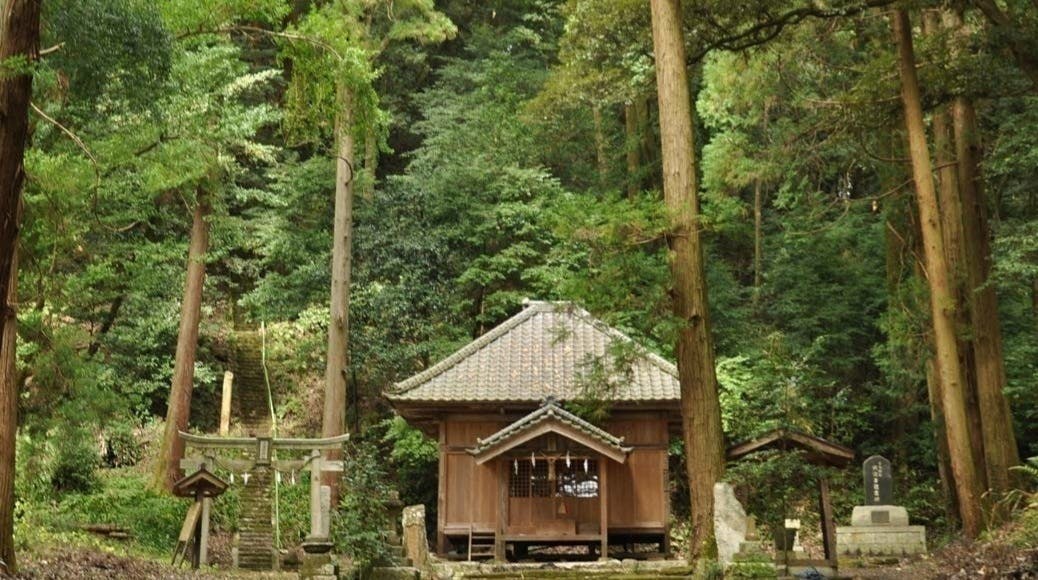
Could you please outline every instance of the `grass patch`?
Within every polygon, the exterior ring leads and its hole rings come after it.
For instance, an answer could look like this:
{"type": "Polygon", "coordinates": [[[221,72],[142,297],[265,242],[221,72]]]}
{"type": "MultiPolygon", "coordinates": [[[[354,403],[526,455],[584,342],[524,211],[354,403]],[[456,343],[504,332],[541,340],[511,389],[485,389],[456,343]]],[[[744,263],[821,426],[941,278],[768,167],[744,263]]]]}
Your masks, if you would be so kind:
{"type": "Polygon", "coordinates": [[[168,557],[172,550],[190,502],[153,491],[142,474],[131,468],[99,470],[98,484],[90,491],[66,493],[51,501],[37,501],[20,504],[16,530],[16,541],[25,548],[39,546],[72,545],[141,553],[145,555],[168,557]],[[89,524],[113,524],[129,530],[131,537],[127,540],[111,540],[82,531],[80,527],[89,524]]]}

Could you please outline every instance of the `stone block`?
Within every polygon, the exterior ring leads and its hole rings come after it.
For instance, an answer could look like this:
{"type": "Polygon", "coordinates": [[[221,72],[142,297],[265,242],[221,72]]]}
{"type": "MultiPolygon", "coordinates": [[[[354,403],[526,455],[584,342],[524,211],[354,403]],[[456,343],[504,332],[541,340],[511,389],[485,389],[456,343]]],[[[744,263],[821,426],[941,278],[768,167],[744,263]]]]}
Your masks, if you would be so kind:
{"type": "Polygon", "coordinates": [[[377,567],[373,569],[368,577],[371,580],[419,580],[420,576],[420,572],[417,568],[407,567],[377,567]]]}
{"type": "Polygon", "coordinates": [[[426,511],[424,505],[412,505],[404,508],[402,514],[404,557],[414,565],[420,568],[426,568],[429,559],[428,542],[426,532],[426,511]]]}
{"type": "Polygon", "coordinates": [[[299,576],[301,579],[314,580],[320,580],[328,576],[337,577],[337,567],[330,553],[315,554],[303,552],[299,568],[299,576]]]}
{"type": "Polygon", "coordinates": [[[747,528],[747,518],[744,508],[735,496],[734,490],[730,483],[719,482],[714,485],[714,528],[718,551],[718,560],[723,566],[731,563],[735,554],[739,551],[741,544],[746,538],[747,528]]]}
{"type": "Polygon", "coordinates": [[[925,526],[870,526],[866,527],[848,526],[837,527],[837,553],[841,556],[898,556],[922,554],[926,552],[925,535],[925,526]]]}
{"type": "Polygon", "coordinates": [[[885,505],[872,505],[868,506],[857,506],[853,509],[851,521],[851,525],[855,527],[888,526],[909,526],[909,520],[906,508],[901,506],[885,505]]]}

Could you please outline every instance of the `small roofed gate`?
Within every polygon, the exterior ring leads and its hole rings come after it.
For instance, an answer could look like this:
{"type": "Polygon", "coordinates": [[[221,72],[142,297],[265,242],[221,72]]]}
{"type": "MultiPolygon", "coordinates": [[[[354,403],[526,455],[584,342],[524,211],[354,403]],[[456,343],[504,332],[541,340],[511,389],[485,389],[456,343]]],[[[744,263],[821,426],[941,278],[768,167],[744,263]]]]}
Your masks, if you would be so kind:
{"type": "Polygon", "coordinates": [[[495,558],[505,560],[507,543],[514,544],[518,552],[530,544],[587,544],[590,551],[596,544],[600,555],[608,554],[608,461],[624,464],[632,448],[624,446],[622,440],[559,407],[551,398],[543,406],[502,429],[468,450],[477,466],[496,464],[496,484],[498,495],[495,517],[495,558]]]}

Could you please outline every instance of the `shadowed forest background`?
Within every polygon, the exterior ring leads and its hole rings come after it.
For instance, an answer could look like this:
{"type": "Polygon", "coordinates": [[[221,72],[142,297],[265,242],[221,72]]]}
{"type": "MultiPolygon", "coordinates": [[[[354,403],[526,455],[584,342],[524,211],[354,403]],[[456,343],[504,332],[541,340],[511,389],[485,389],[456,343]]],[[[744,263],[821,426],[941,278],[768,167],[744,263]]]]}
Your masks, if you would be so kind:
{"type": "MultiPolygon", "coordinates": [[[[171,549],[185,507],[148,486],[170,400],[187,269],[201,263],[197,348],[190,374],[190,429],[211,434],[218,427],[221,382],[239,332],[264,329],[267,376],[279,435],[321,436],[325,382],[336,187],[352,187],[345,420],[359,467],[344,493],[343,542],[361,558],[377,558],[382,546],[365,531],[381,515],[363,513],[363,495],[397,489],[406,503],[436,504],[436,444],[395,417],[380,393],[395,382],[417,373],[518,311],[524,298],[572,301],[672,361],[680,322],[673,318],[651,23],[646,1],[557,0],[360,2],[47,0],[41,18],[41,56],[34,68],[17,268],[15,549],[53,542],[88,542],[77,523],[147,520],[137,548],[160,555],[171,549]],[[185,261],[201,229],[204,260],[185,261]]],[[[798,15],[798,2],[684,2],[706,276],[725,440],[730,445],[780,427],[800,430],[893,461],[896,497],[939,543],[958,533],[958,511],[941,464],[942,422],[933,415],[933,335],[929,297],[888,3],[844,2],[798,15]]],[[[1038,73],[1038,11],[1024,1],[911,4],[917,68],[938,185],[947,183],[949,107],[959,97],[975,106],[982,198],[990,250],[989,278],[970,288],[966,249],[951,282],[963,303],[955,326],[965,368],[974,364],[975,323],[965,305],[984,290],[996,293],[1005,392],[1020,458],[1038,457],[1038,73]]],[[[794,458],[770,457],[732,467],[724,477],[750,490],[748,509],[767,523],[797,513],[811,525],[815,489],[797,484],[809,469],[794,458]]],[[[307,529],[305,489],[285,492],[281,533],[291,543],[307,529]]],[[[837,518],[864,500],[859,468],[853,467],[833,479],[837,518]]],[[[689,513],[680,439],[674,439],[671,468],[675,512],[689,513]]],[[[216,526],[233,529],[236,515],[232,506],[218,513],[216,526]]],[[[1012,506],[990,510],[997,525],[1012,506]]]]}

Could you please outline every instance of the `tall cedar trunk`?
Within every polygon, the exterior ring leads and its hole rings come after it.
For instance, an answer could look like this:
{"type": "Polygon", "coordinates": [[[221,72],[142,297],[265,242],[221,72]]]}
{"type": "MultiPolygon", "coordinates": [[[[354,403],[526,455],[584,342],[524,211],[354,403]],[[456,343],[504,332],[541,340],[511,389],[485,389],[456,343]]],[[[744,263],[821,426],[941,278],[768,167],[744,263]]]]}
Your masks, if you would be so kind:
{"type": "MultiPolygon", "coordinates": [[[[934,437],[937,447],[938,473],[945,502],[945,511],[949,522],[956,523],[961,521],[953,473],[950,461],[948,442],[943,414],[941,410],[942,392],[936,360],[930,356],[926,362],[926,380],[930,406],[931,418],[934,428],[934,437]]],[[[932,335],[927,332],[928,342],[932,342],[932,335]]]]}
{"type": "MultiPolygon", "coordinates": [[[[928,354],[925,363],[925,375],[930,413],[937,453],[938,473],[945,502],[945,509],[949,522],[960,523],[959,509],[952,468],[943,411],[943,393],[936,358],[933,354],[928,354]]],[[[921,256],[924,252],[920,229],[917,221],[913,216],[911,230],[915,233],[912,236],[913,246],[911,250],[914,256],[921,256]]],[[[922,348],[931,353],[935,350],[932,330],[923,329],[922,334],[924,338],[922,348]]],[[[920,280],[925,280],[924,264],[918,259],[912,258],[912,266],[915,277],[920,280]]]]}
{"type": "Polygon", "coordinates": [[[604,188],[607,184],[607,180],[608,164],[606,148],[606,142],[601,111],[597,104],[592,107],[593,126],[596,151],[596,158],[597,174],[599,186],[604,188]]]}
{"type": "Polygon", "coordinates": [[[209,227],[206,220],[210,212],[210,207],[204,193],[200,189],[194,211],[190,240],[173,376],[162,443],[156,467],[156,484],[170,491],[181,473],[180,462],[184,455],[184,443],[177,433],[187,429],[190,416],[191,403],[205,273],[205,262],[209,244],[209,227]]]}
{"type": "MultiPolygon", "coordinates": [[[[956,301],[955,320],[958,339],[960,366],[963,374],[961,379],[966,395],[966,407],[975,467],[982,489],[986,489],[986,474],[982,416],[978,407],[976,375],[974,371],[973,342],[963,338],[969,325],[969,301],[966,290],[965,254],[962,207],[959,188],[952,130],[947,107],[942,106],[935,110],[932,117],[935,157],[937,164],[938,186],[938,197],[945,254],[952,286],[956,301]]],[[[924,16],[924,27],[931,35],[939,32],[938,15],[929,10],[924,16]]]]}
{"type": "MultiPolygon", "coordinates": [[[[335,130],[337,150],[335,201],[331,274],[330,312],[322,430],[323,437],[339,436],[345,432],[345,415],[347,399],[347,382],[349,362],[348,342],[352,247],[352,217],[354,174],[353,102],[351,93],[346,88],[339,88],[340,111],[335,130]]],[[[332,488],[333,502],[337,502],[339,479],[336,472],[326,472],[323,478],[324,483],[332,488]]],[[[328,459],[341,459],[341,450],[334,450],[327,453],[328,459]]]]}
{"type": "MultiPolygon", "coordinates": [[[[23,161],[29,133],[28,113],[32,90],[32,75],[0,75],[0,562],[0,570],[16,571],[13,537],[15,455],[17,424],[18,380],[15,374],[16,315],[14,293],[17,276],[17,243],[20,224],[21,195],[24,178],[23,161]]],[[[40,0],[3,0],[0,15],[0,63],[19,57],[34,61],[38,55],[40,7],[40,0]]]]}
{"type": "Polygon", "coordinates": [[[626,167],[627,171],[627,196],[633,199],[641,189],[641,151],[642,147],[641,138],[640,121],[635,101],[624,105],[626,167]]]}
{"type": "Polygon", "coordinates": [[[723,441],[713,347],[708,309],[702,245],[698,225],[698,206],[691,105],[679,0],[651,0],[652,23],[659,105],[665,203],[671,217],[670,260],[674,316],[683,322],[678,334],[677,354],[687,475],[691,497],[691,519],[690,556],[692,560],[715,553],[715,539],[713,533],[713,487],[723,474],[723,441]]]}
{"type": "Polygon", "coordinates": [[[12,263],[5,304],[11,305],[10,316],[3,319],[0,325],[0,575],[5,571],[12,574],[16,572],[16,561],[13,541],[15,462],[19,379],[16,366],[16,352],[17,328],[14,305],[17,300],[17,243],[15,243],[12,263]]]}
{"type": "Polygon", "coordinates": [[[956,151],[959,162],[958,180],[962,197],[964,236],[966,251],[967,292],[970,298],[970,314],[974,347],[978,405],[983,425],[983,442],[987,469],[986,476],[988,487],[996,492],[1004,492],[1010,488],[1010,468],[1020,463],[1011,414],[1003,391],[1006,381],[1002,340],[998,315],[998,300],[994,284],[990,283],[991,253],[986,205],[981,184],[979,143],[973,106],[967,98],[959,97],[954,101],[953,116],[956,151]]]}
{"type": "Polygon", "coordinates": [[[891,19],[898,52],[898,66],[901,79],[901,93],[916,192],[929,288],[937,365],[942,388],[943,409],[952,465],[965,535],[969,538],[976,538],[983,526],[980,506],[981,490],[972,456],[972,452],[955,328],[955,297],[950,284],[929,151],[927,147],[909,19],[905,10],[896,10],[891,19]]]}

